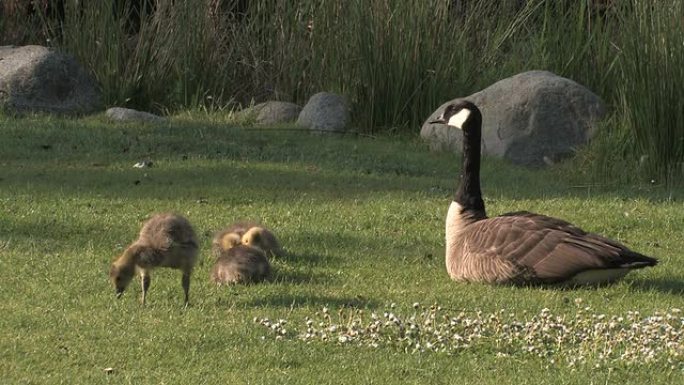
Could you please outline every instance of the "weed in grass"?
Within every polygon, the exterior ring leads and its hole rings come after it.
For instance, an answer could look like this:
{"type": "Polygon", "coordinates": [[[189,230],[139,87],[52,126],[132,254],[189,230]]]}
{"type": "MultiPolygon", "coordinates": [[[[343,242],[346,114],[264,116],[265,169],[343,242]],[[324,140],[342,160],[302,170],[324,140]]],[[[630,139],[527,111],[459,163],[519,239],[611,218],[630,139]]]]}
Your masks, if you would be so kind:
{"type": "Polygon", "coordinates": [[[569,367],[586,364],[591,367],[640,366],[659,362],[684,372],[684,317],[680,308],[674,308],[647,316],[636,310],[626,312],[626,314],[609,316],[582,304],[582,298],[575,298],[576,313],[559,315],[544,307],[536,314],[520,314],[504,309],[490,313],[474,310],[449,311],[436,304],[428,307],[413,303],[413,310],[401,309],[394,304],[383,311],[343,308],[333,313],[327,307],[306,317],[301,325],[291,325],[287,319],[272,320],[256,316],[253,321],[267,329],[276,340],[295,339],[308,343],[317,342],[396,350],[406,353],[432,353],[463,354],[469,350],[481,351],[483,348],[498,357],[516,357],[535,356],[554,364],[561,362],[569,367]]]}

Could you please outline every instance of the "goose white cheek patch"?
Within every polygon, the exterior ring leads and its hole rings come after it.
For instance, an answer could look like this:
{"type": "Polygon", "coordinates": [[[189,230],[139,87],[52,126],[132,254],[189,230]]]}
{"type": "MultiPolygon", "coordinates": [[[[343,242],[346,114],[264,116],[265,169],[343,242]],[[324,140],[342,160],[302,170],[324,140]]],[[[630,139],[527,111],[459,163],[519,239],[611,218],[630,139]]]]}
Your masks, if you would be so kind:
{"type": "Polygon", "coordinates": [[[461,129],[463,125],[468,118],[471,112],[468,108],[464,108],[450,118],[447,125],[452,126],[461,129]]]}

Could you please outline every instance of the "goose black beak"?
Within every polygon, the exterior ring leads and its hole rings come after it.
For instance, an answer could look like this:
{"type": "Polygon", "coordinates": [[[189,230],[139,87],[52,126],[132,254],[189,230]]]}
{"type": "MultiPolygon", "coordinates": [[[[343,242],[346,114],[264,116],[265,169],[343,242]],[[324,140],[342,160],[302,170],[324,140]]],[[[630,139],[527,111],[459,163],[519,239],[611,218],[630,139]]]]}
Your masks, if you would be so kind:
{"type": "Polygon", "coordinates": [[[116,297],[117,299],[121,298],[124,292],[124,290],[118,290],[117,288],[116,293],[116,297]]]}
{"type": "Polygon", "coordinates": [[[444,120],[444,118],[440,116],[436,119],[428,122],[430,124],[447,124],[446,120],[444,120]]]}

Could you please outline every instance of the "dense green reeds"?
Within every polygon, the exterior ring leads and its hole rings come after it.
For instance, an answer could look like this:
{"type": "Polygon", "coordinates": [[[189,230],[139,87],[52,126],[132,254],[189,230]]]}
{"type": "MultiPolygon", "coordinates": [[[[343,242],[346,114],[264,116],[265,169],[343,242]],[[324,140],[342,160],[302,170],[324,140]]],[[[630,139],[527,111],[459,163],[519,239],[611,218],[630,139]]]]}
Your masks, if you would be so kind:
{"type": "MultiPolygon", "coordinates": [[[[220,1],[108,0],[89,2],[64,0],[63,18],[46,8],[40,23],[24,23],[27,28],[40,29],[49,42],[76,55],[94,74],[102,86],[106,103],[156,110],[213,109],[231,108],[272,98],[303,103],[314,93],[323,90],[343,93],[352,101],[354,124],[362,131],[415,130],[435,107],[446,100],[467,95],[515,73],[535,69],[545,69],[580,82],[601,96],[609,107],[609,120],[588,153],[583,154],[584,165],[601,178],[608,162],[634,163],[638,171],[630,174],[641,179],[673,180],[681,175],[684,156],[684,55],[683,0],[575,1],[539,0],[470,1],[428,0],[413,3],[402,0],[352,0],[345,2],[314,0],[228,0],[220,1]]],[[[38,40],[39,33],[19,33],[7,14],[0,23],[0,39],[38,40]]]]}
{"type": "Polygon", "coordinates": [[[623,40],[621,47],[622,60],[620,60],[621,71],[619,80],[618,111],[620,119],[618,127],[634,135],[635,150],[631,155],[640,159],[641,171],[647,175],[674,180],[684,177],[684,60],[684,3],[680,0],[658,1],[635,1],[633,5],[634,17],[625,17],[623,24],[630,37],[623,40]]]}

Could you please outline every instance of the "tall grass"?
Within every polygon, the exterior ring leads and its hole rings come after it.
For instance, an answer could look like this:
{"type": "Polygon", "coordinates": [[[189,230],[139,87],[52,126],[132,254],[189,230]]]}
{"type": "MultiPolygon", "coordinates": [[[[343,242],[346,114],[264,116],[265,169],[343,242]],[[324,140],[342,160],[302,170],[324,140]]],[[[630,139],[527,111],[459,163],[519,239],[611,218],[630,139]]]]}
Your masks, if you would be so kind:
{"type": "Polygon", "coordinates": [[[662,177],[672,180],[684,177],[684,28],[682,24],[684,17],[684,3],[680,0],[650,1],[634,1],[630,3],[634,16],[624,19],[624,25],[630,36],[622,41],[621,80],[619,87],[619,100],[620,126],[634,133],[636,150],[634,154],[642,159],[643,173],[654,178],[662,177]]]}
{"type": "Polygon", "coordinates": [[[155,12],[144,13],[136,34],[127,25],[131,5],[142,0],[107,0],[92,2],[66,1],[64,22],[45,16],[43,28],[53,43],[72,53],[88,66],[103,87],[105,103],[157,110],[200,108],[214,109],[278,98],[303,104],[314,92],[331,91],[344,94],[352,101],[354,123],[362,132],[392,129],[413,130],[443,101],[475,92],[503,78],[530,69],[545,69],[580,82],[601,96],[608,105],[612,116],[591,151],[604,152],[585,157],[596,171],[609,168],[603,162],[615,158],[616,148],[626,148],[626,157],[642,160],[640,176],[673,177],[682,168],[684,119],[683,96],[684,72],[682,0],[636,0],[609,3],[608,8],[598,8],[587,1],[528,0],[476,1],[426,0],[418,3],[399,0],[352,0],[345,2],[314,0],[223,0],[212,10],[207,0],[155,1],[155,12]],[[238,3],[247,4],[243,14],[234,12],[238,3]],[[618,138],[629,138],[629,144],[612,142],[618,138]]]}
{"type": "Polygon", "coordinates": [[[168,2],[158,2],[153,13],[144,0],[139,7],[141,20],[138,31],[131,32],[129,23],[132,1],[104,0],[100,2],[67,2],[64,22],[58,28],[50,28],[55,34],[59,45],[76,56],[90,68],[101,85],[106,103],[110,105],[121,105],[156,110],[194,107],[212,102],[216,95],[228,94],[231,79],[239,77],[230,68],[232,63],[226,60],[231,52],[226,47],[227,34],[219,33],[206,9],[196,0],[172,4],[168,2]]]}
{"type": "Polygon", "coordinates": [[[522,62],[507,64],[517,66],[511,70],[517,72],[522,68],[536,68],[549,70],[559,75],[568,77],[586,86],[610,102],[614,95],[613,87],[617,74],[616,64],[618,59],[618,53],[613,34],[618,28],[615,12],[600,14],[594,9],[589,7],[586,1],[576,1],[571,7],[560,2],[544,1],[535,2],[525,27],[521,27],[520,36],[514,40],[517,44],[511,56],[522,59],[522,62]]]}

